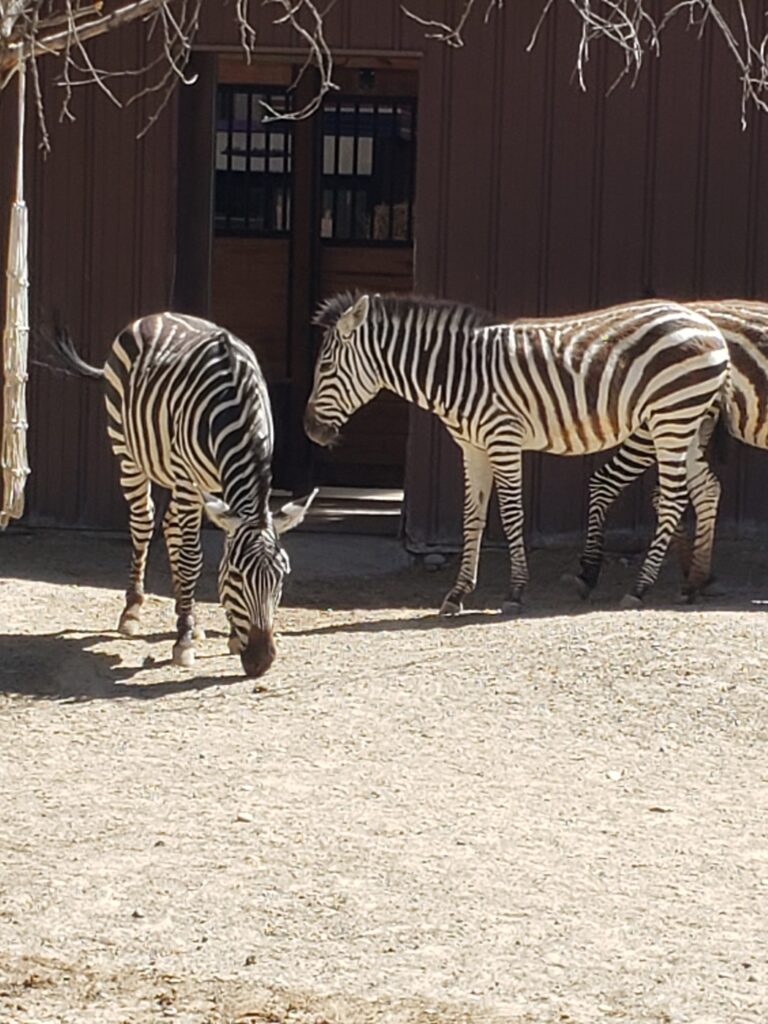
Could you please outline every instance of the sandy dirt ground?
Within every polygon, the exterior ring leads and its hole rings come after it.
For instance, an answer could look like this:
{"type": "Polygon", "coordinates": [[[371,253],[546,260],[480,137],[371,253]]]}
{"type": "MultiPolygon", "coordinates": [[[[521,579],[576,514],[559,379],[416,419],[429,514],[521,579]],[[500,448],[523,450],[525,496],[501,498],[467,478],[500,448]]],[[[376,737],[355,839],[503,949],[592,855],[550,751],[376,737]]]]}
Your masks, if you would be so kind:
{"type": "Polygon", "coordinates": [[[279,660],[256,691],[226,652],[223,614],[215,603],[213,565],[205,571],[203,619],[210,632],[193,670],[170,664],[172,610],[161,548],[155,547],[142,637],[128,641],[115,633],[129,550],[123,537],[19,530],[0,537],[0,1021],[16,1024],[138,1024],[172,1019],[191,1024],[364,1024],[498,1024],[764,1024],[768,1017],[768,544],[721,543],[717,557],[726,596],[689,609],[674,605],[671,568],[643,611],[620,611],[615,607],[634,568],[613,557],[595,603],[584,606],[558,584],[559,573],[575,567],[575,550],[534,551],[527,614],[513,622],[492,612],[503,590],[504,557],[487,552],[473,612],[445,625],[433,615],[451,575],[408,564],[395,540],[298,534],[290,542],[295,571],[279,617],[279,660]]]}

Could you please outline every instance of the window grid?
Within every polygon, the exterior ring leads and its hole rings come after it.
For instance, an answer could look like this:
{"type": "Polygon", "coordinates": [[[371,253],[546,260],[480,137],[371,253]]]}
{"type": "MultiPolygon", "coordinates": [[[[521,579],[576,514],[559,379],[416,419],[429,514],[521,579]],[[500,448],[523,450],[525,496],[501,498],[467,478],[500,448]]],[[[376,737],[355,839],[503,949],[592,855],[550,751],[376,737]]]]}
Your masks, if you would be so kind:
{"type": "Polygon", "coordinates": [[[344,244],[389,245],[409,245],[412,241],[413,217],[413,188],[415,161],[415,125],[416,105],[414,97],[339,97],[325,101],[323,116],[322,235],[323,241],[344,244]]]}
{"type": "MultiPolygon", "coordinates": [[[[408,245],[412,243],[416,104],[414,97],[341,97],[325,100],[322,113],[321,239],[330,244],[387,246],[408,245]]],[[[264,101],[278,110],[290,110],[290,91],[272,87],[220,84],[217,94],[216,145],[215,231],[217,235],[285,237],[291,229],[292,156],[292,121],[264,122],[264,101]]]]}
{"type": "Polygon", "coordinates": [[[216,150],[215,229],[217,235],[234,235],[281,237],[289,234],[292,166],[292,123],[284,121],[264,122],[265,111],[261,103],[266,103],[278,110],[290,110],[290,98],[286,89],[239,85],[219,85],[217,95],[216,150]]]}

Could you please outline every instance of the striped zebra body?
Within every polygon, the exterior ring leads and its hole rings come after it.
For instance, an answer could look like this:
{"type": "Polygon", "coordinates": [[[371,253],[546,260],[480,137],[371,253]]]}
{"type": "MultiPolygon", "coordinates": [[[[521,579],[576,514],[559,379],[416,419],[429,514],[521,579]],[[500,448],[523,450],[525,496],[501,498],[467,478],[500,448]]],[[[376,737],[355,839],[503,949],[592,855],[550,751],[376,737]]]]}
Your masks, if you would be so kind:
{"type": "Polygon", "coordinates": [[[102,370],[82,362],[67,335],[59,334],[56,347],[71,369],[83,376],[103,378],[110,444],[120,463],[120,483],[129,506],[133,556],[129,588],[118,628],[128,635],[136,634],[144,595],[145,570],[154,521],[152,482],[171,491],[163,526],[178,615],[174,661],[187,666],[194,662],[194,638],[202,634],[194,619],[194,592],[202,566],[200,532],[203,509],[226,535],[219,571],[219,593],[230,623],[230,649],[240,653],[246,675],[262,675],[274,658],[273,620],[289,563],[277,535],[298,523],[306,508],[290,504],[273,517],[269,508],[273,427],[267,387],[255,356],[243,342],[217,325],[199,318],[167,312],[141,318],[118,333],[102,370]]]}
{"type": "MultiPolygon", "coordinates": [[[[456,612],[476,582],[479,551],[491,487],[495,484],[510,552],[511,574],[505,609],[516,612],[528,577],[523,539],[522,450],[537,450],[563,455],[582,455],[618,445],[641,429],[648,429],[657,445],[662,472],[661,512],[657,532],[634,587],[632,598],[638,601],[654,580],[670,538],[686,504],[688,480],[698,471],[698,435],[726,374],[727,354],[722,336],[704,317],[675,303],[647,301],[554,320],[528,320],[498,325],[491,315],[459,304],[398,297],[340,295],[322,305],[315,321],[326,330],[305,415],[305,430],[317,444],[333,444],[348,417],[384,387],[438,415],[462,451],[465,480],[463,555],[457,581],[441,606],[445,614],[456,612]]],[[[710,493],[705,500],[716,505],[718,496],[710,493]]]]}
{"type": "MultiPolygon", "coordinates": [[[[713,430],[716,415],[730,435],[743,443],[760,448],[768,448],[768,304],[742,300],[710,300],[687,304],[688,308],[708,318],[721,332],[729,349],[730,369],[718,398],[710,424],[704,429],[701,439],[700,483],[704,486],[717,486],[716,480],[705,460],[705,450],[713,430]]],[[[633,435],[606,464],[591,477],[587,535],[581,558],[581,571],[577,581],[580,591],[586,596],[597,583],[601,567],[604,542],[604,525],[607,512],[619,494],[657,460],[652,437],[642,429],[633,435]]],[[[697,521],[692,548],[682,527],[676,535],[684,574],[683,598],[692,601],[711,579],[711,565],[716,519],[713,514],[697,521]]]]}

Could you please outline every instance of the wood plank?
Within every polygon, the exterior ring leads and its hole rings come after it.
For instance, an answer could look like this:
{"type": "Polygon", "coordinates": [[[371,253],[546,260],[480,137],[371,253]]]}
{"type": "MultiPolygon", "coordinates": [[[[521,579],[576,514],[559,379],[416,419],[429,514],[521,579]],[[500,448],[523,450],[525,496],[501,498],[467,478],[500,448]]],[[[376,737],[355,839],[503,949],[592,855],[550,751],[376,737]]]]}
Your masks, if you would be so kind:
{"type": "Polygon", "coordinates": [[[319,297],[326,298],[343,291],[368,290],[380,293],[400,293],[411,292],[413,285],[413,250],[412,246],[392,247],[342,246],[326,244],[322,245],[321,268],[319,279],[319,297]]]}
{"type": "Polygon", "coordinates": [[[288,375],[287,352],[287,319],[289,260],[289,243],[287,239],[259,238],[216,237],[213,244],[211,317],[217,322],[231,330],[253,347],[267,379],[271,381],[285,380],[288,375]]]}
{"type": "Polygon", "coordinates": [[[222,55],[219,59],[219,68],[218,79],[221,84],[249,84],[271,86],[290,86],[294,80],[297,65],[286,61],[274,61],[261,58],[249,64],[244,55],[222,55]]]}

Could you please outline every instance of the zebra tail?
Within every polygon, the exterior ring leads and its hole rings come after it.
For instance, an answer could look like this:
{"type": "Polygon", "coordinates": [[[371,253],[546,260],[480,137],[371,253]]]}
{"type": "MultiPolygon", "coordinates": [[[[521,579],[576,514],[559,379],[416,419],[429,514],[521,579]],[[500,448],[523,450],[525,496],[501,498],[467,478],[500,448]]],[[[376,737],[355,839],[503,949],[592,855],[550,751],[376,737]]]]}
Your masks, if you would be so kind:
{"type": "Polygon", "coordinates": [[[82,377],[102,380],[105,374],[103,368],[94,367],[83,360],[76,350],[70,335],[66,328],[56,323],[51,343],[59,358],[60,362],[68,372],[82,377]]]}
{"type": "Polygon", "coordinates": [[[723,465],[727,463],[731,448],[730,445],[730,434],[728,429],[724,412],[721,412],[716,421],[709,443],[710,459],[718,464],[723,465]]]}

